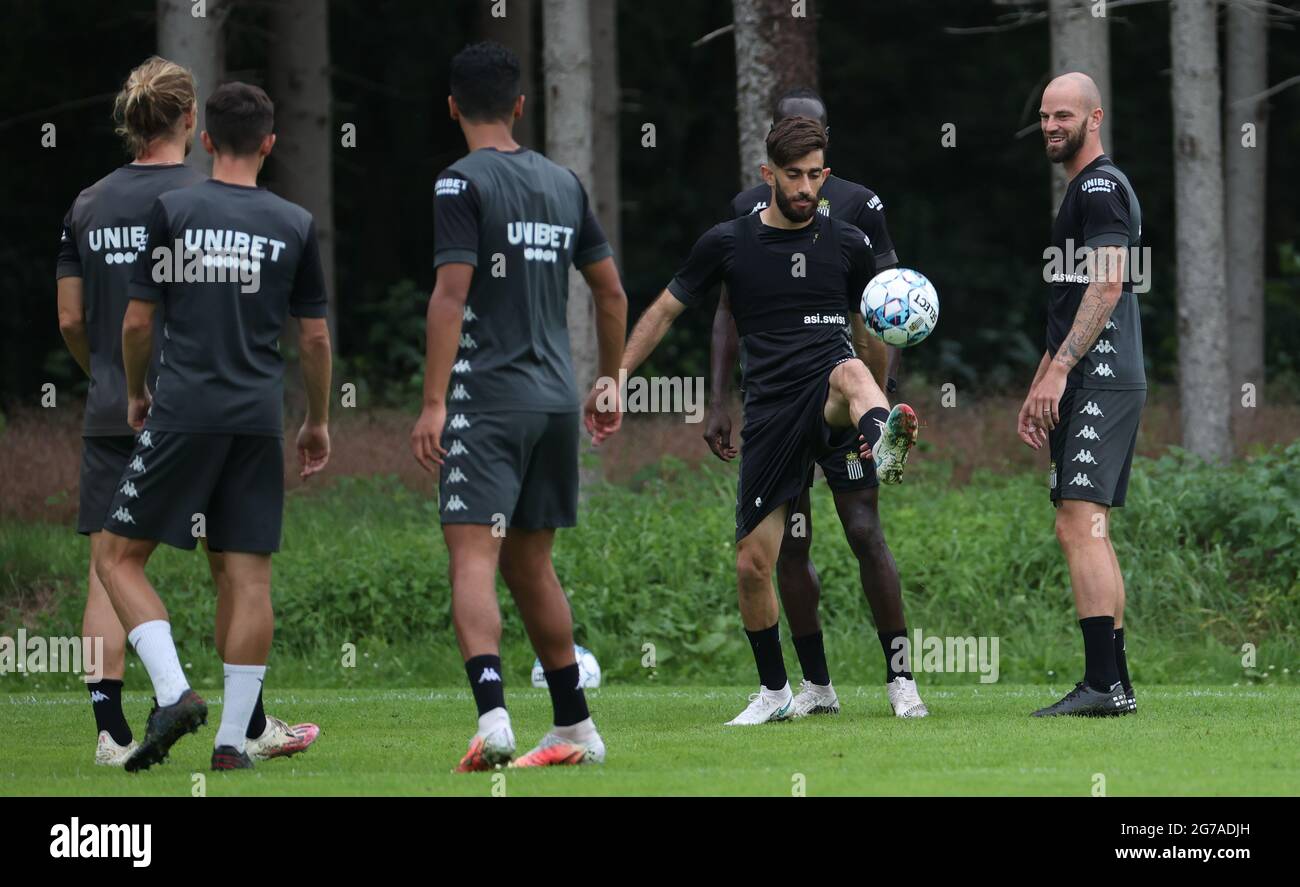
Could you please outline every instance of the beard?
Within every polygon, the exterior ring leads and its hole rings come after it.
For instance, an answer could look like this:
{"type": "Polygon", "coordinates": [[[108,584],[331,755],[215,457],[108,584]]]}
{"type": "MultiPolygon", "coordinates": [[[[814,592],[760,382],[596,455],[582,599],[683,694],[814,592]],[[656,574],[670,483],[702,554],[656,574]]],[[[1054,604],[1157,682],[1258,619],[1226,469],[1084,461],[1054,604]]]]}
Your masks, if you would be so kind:
{"type": "Polygon", "coordinates": [[[1064,141],[1058,146],[1054,146],[1047,141],[1048,136],[1044,133],[1044,142],[1048,159],[1054,163],[1066,163],[1075,156],[1083,146],[1086,135],[1086,126],[1082,125],[1075,130],[1066,132],[1064,141]]]}
{"type": "Polygon", "coordinates": [[[774,189],[777,206],[779,210],[789,221],[800,223],[808,221],[816,211],[816,200],[810,195],[801,193],[797,195],[801,199],[806,198],[810,201],[807,209],[801,210],[795,208],[789,198],[778,187],[774,189]]]}

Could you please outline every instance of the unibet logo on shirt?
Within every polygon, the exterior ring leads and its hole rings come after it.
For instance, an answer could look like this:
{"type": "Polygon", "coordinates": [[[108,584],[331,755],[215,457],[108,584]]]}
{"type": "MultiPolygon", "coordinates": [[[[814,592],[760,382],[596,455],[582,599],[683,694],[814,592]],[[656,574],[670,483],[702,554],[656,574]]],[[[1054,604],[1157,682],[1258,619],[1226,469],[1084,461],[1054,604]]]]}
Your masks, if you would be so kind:
{"type": "Polygon", "coordinates": [[[574,232],[572,227],[552,224],[542,221],[527,222],[523,221],[515,221],[507,224],[507,239],[512,246],[525,245],[524,256],[525,260],[555,263],[559,260],[562,250],[570,249],[574,232]]]}

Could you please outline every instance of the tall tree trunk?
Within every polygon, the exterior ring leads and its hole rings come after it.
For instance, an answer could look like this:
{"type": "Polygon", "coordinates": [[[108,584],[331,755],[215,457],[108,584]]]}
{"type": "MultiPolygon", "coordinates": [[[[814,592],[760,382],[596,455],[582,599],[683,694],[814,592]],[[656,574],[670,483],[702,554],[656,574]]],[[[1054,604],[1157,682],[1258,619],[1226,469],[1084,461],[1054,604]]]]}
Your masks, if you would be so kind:
{"type": "Polygon", "coordinates": [[[774,100],[786,91],[799,86],[817,88],[817,55],[816,22],[812,0],[802,3],[792,3],[788,0],[733,0],[734,37],[737,78],[737,105],[740,163],[740,188],[750,188],[759,178],[759,166],[766,161],[765,140],[770,126],[774,100]]]}
{"type": "MultiPolygon", "coordinates": [[[[591,33],[591,14],[588,0],[543,0],[544,79],[546,102],[546,136],[547,154],[553,161],[572,170],[588,190],[589,199],[598,205],[601,196],[593,190],[593,76],[591,33]]],[[[594,382],[598,371],[598,352],[593,301],[581,274],[570,272],[567,319],[574,374],[580,396],[584,396],[594,382]]],[[[580,470],[580,484],[585,490],[598,477],[585,463],[580,470]]]]}
{"type": "Polygon", "coordinates": [[[1175,216],[1182,446],[1210,461],[1231,458],[1229,343],[1227,300],[1225,291],[1224,198],[1216,12],[1214,0],[1171,0],[1172,96],[1174,126],[1175,216]]]}
{"type": "Polygon", "coordinates": [[[328,320],[332,339],[337,340],[336,320],[332,170],[332,151],[336,136],[331,125],[331,82],[328,31],[328,5],[317,0],[276,0],[272,7],[271,24],[275,51],[271,55],[270,80],[271,96],[276,105],[277,142],[273,153],[276,191],[282,196],[306,208],[315,220],[328,300],[328,320]]]}
{"type": "MultiPolygon", "coordinates": [[[[1088,74],[1097,84],[1104,113],[1100,136],[1104,149],[1113,156],[1114,146],[1112,142],[1109,28],[1109,18],[1092,15],[1096,0],[1049,0],[1050,64],[1052,77],[1074,71],[1088,74]]],[[[1052,164],[1052,212],[1054,216],[1064,196],[1068,180],[1062,164],[1052,164]]]]}
{"type": "Polygon", "coordinates": [[[592,131],[593,163],[593,188],[596,199],[595,212],[617,258],[621,261],[621,192],[619,175],[620,153],[620,96],[617,3],[612,0],[597,0],[590,4],[592,18],[591,29],[594,125],[592,131]]]}
{"type": "Polygon", "coordinates": [[[207,0],[202,9],[204,16],[196,16],[194,0],[157,0],[157,42],[159,55],[184,66],[193,73],[197,86],[198,112],[195,139],[188,162],[196,169],[211,174],[211,158],[203,148],[198,135],[204,130],[204,109],[207,98],[220,83],[225,71],[223,26],[231,4],[230,0],[207,0]]]}
{"type": "Polygon", "coordinates": [[[533,23],[535,0],[480,0],[479,30],[484,39],[500,43],[513,51],[519,59],[521,68],[520,91],[526,97],[524,116],[515,123],[514,134],[516,141],[525,146],[537,147],[535,124],[540,104],[533,104],[539,96],[535,94],[533,23]]]}
{"type": "Polygon", "coordinates": [[[1266,127],[1268,111],[1266,99],[1242,101],[1267,89],[1267,21],[1263,11],[1233,2],[1227,11],[1224,136],[1226,255],[1231,257],[1233,277],[1229,295],[1233,328],[1230,344],[1231,397],[1236,431],[1244,432],[1258,411],[1242,407],[1242,385],[1253,384],[1257,405],[1262,403],[1265,374],[1264,352],[1265,346],[1265,283],[1266,127]]]}

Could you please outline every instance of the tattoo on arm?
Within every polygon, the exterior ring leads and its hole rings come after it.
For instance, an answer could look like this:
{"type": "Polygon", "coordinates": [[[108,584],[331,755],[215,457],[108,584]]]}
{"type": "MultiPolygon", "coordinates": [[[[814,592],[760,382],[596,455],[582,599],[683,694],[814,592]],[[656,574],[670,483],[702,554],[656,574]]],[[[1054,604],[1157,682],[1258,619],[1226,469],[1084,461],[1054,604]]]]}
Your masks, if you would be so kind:
{"type": "Polygon", "coordinates": [[[1087,354],[1104,328],[1115,306],[1115,302],[1107,297],[1106,290],[1122,286],[1123,253],[1116,254],[1109,248],[1102,248],[1095,253],[1096,264],[1093,269],[1092,278],[1082,298],[1071,328],[1053,360],[1068,372],[1087,354]]]}

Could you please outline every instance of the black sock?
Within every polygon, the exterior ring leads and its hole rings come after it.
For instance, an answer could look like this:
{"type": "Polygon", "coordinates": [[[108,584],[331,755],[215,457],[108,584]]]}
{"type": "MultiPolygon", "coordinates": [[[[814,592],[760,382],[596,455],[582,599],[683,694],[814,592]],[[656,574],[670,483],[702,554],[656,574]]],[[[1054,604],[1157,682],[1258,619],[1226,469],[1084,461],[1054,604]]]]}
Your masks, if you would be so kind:
{"type": "Polygon", "coordinates": [[[505,708],[505,702],[503,680],[501,674],[501,661],[499,655],[481,655],[470,658],[465,664],[466,672],[476,704],[480,716],[498,707],[505,708]]]}
{"type": "Polygon", "coordinates": [[[262,690],[259,686],[259,691],[254,710],[250,718],[249,726],[246,731],[246,738],[251,739],[257,739],[265,732],[267,723],[263,705],[262,690]]]}
{"type": "Polygon", "coordinates": [[[1092,689],[1101,692],[1106,692],[1119,680],[1115,658],[1114,620],[1113,616],[1096,616],[1080,619],[1079,622],[1083,635],[1085,649],[1085,680],[1092,689]]]}
{"type": "Polygon", "coordinates": [[[552,671],[544,672],[552,702],[554,715],[554,725],[558,727],[572,726],[590,717],[583,689],[579,686],[580,676],[580,668],[576,662],[568,666],[552,671]]]}
{"type": "Polygon", "coordinates": [[[830,681],[824,648],[824,639],[821,630],[808,635],[792,638],[801,667],[804,679],[821,686],[829,685],[830,681]]]}
{"type": "Polygon", "coordinates": [[[912,681],[913,676],[910,670],[910,645],[908,641],[906,627],[891,631],[877,632],[886,661],[886,683],[891,683],[900,676],[912,681]]]}
{"type": "Polygon", "coordinates": [[[779,622],[766,629],[755,631],[746,630],[746,634],[750,642],[762,686],[773,691],[780,691],[788,682],[779,635],[779,622]]]}
{"type": "Polygon", "coordinates": [[[861,417],[858,423],[858,428],[869,447],[873,447],[882,434],[883,424],[890,414],[890,409],[878,407],[869,410],[861,417]]]}
{"type": "Polygon", "coordinates": [[[1123,628],[1115,628],[1114,633],[1114,650],[1118,676],[1121,683],[1126,692],[1132,692],[1132,683],[1128,671],[1126,653],[1125,637],[1123,628]]]}
{"type": "Polygon", "coordinates": [[[133,740],[133,734],[125,719],[121,704],[122,680],[112,679],[103,679],[86,684],[90,693],[97,731],[107,731],[117,745],[126,746],[133,740]]]}

